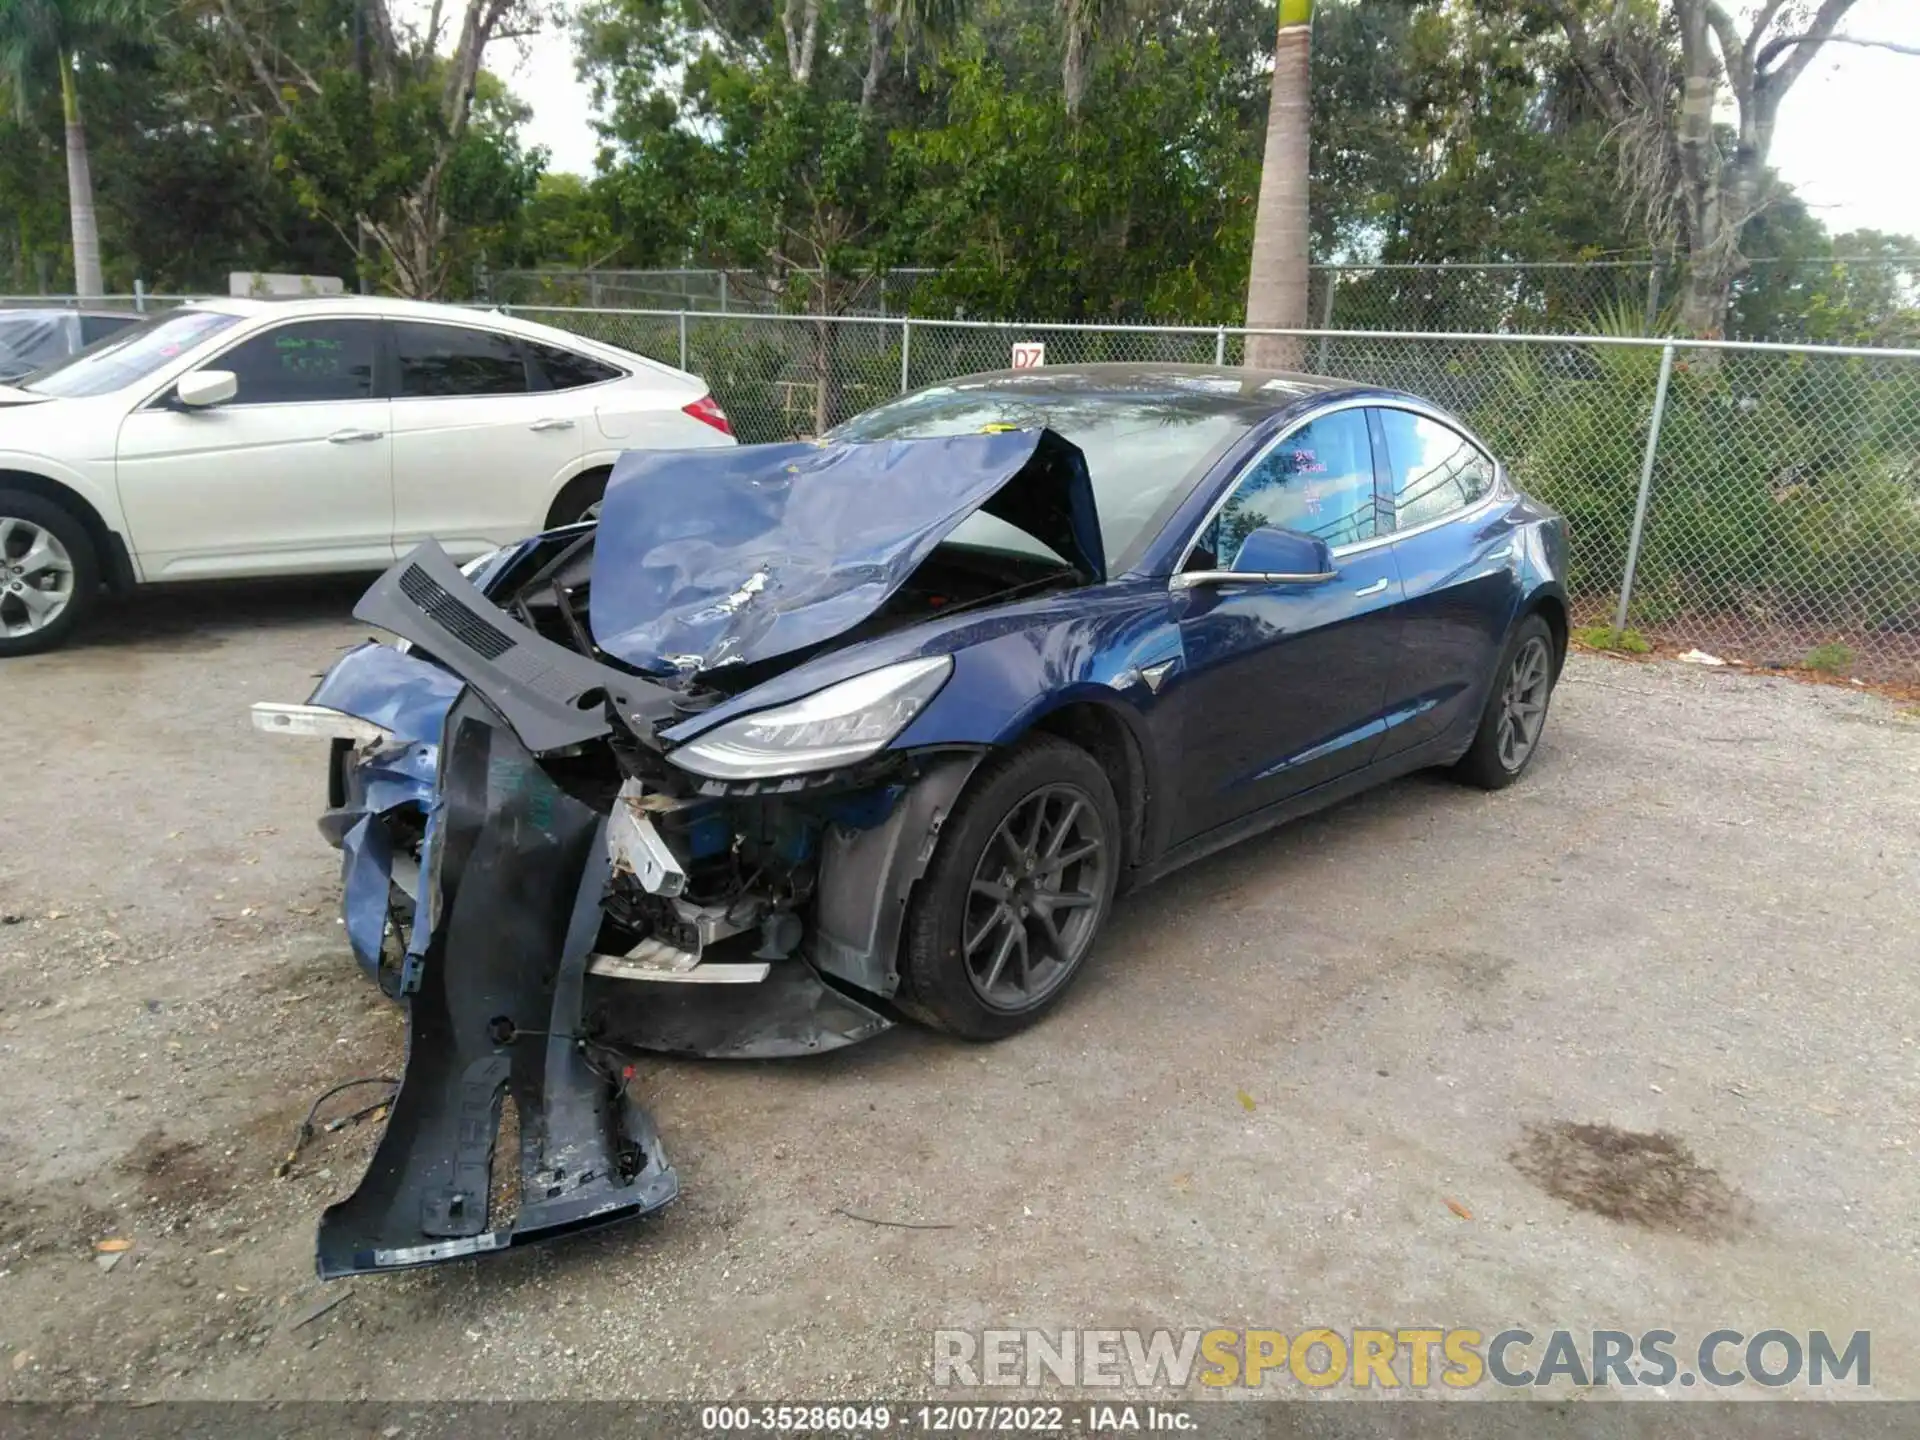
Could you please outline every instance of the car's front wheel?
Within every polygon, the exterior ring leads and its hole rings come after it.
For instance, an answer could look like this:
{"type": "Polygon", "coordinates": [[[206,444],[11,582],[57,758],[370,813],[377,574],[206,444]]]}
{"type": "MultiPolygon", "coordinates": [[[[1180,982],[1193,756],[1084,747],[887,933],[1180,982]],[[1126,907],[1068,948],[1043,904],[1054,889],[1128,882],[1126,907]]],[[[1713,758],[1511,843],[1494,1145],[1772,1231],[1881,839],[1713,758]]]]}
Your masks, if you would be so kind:
{"type": "Polygon", "coordinates": [[[1104,770],[1083,750],[1056,737],[1036,737],[983,763],[943,828],[934,856],[915,894],[903,934],[899,1004],[905,1012],[933,1027],[971,1039],[1000,1039],[1032,1024],[1057,1003],[1081,968],[1111,906],[1122,860],[1120,820],[1113,790],[1104,770]]]}
{"type": "Polygon", "coordinates": [[[0,657],[23,655],[53,648],[64,642],[97,598],[101,580],[97,555],[85,526],[55,502],[30,492],[0,488],[0,657]]]}
{"type": "Polygon", "coordinates": [[[1558,669],[1555,643],[1550,628],[1539,614],[1529,614],[1518,624],[1502,657],[1474,742],[1453,772],[1464,782],[1489,790],[1503,788],[1519,778],[1537,751],[1558,669]]]}

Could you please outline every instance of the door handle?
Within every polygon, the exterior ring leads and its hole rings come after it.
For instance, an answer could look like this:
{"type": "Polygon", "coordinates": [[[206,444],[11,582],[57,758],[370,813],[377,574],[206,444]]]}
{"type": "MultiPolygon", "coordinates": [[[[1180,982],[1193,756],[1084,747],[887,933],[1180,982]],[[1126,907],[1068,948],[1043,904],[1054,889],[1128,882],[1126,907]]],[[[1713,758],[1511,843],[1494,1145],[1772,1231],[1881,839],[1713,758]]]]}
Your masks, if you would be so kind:
{"type": "Polygon", "coordinates": [[[1514,554],[1514,547],[1510,544],[1500,549],[1489,553],[1485,558],[1489,561],[1500,561],[1511,559],[1514,554]]]}
{"type": "Polygon", "coordinates": [[[345,444],[371,441],[382,438],[383,432],[354,429],[345,429],[335,432],[327,437],[330,443],[345,444]]]}
{"type": "Polygon", "coordinates": [[[571,419],[550,417],[537,420],[530,425],[529,429],[535,432],[570,429],[574,427],[575,421],[571,419]]]}
{"type": "Polygon", "coordinates": [[[1375,582],[1354,592],[1353,598],[1357,599],[1366,598],[1382,593],[1389,587],[1389,578],[1383,577],[1375,582]]]}

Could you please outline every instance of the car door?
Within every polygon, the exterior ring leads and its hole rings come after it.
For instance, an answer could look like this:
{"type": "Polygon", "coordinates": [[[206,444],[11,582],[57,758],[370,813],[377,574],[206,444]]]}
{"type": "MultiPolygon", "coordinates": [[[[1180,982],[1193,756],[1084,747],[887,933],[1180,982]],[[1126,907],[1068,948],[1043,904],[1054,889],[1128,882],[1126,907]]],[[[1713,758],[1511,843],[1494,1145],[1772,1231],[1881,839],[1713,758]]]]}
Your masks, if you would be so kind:
{"type": "Polygon", "coordinates": [[[1181,815],[1174,839],[1190,838],[1366,765],[1378,745],[1390,668],[1396,656],[1399,582],[1391,547],[1383,542],[1369,426],[1360,408],[1326,411],[1278,437],[1239,476],[1224,502],[1198,535],[1182,570],[1228,569],[1245,535],[1261,526],[1288,529],[1323,539],[1332,549],[1333,579],[1314,584],[1204,583],[1173,595],[1183,647],[1183,677],[1167,698],[1176,703],[1182,751],[1181,815]]]}
{"type": "Polygon", "coordinates": [[[435,538],[456,558],[467,558],[543,529],[549,500],[583,453],[582,418],[564,393],[536,387],[539,378],[519,337],[478,326],[398,319],[390,324],[397,376],[394,403],[395,542],[402,552],[424,538],[435,538]]]}
{"type": "Polygon", "coordinates": [[[1500,495],[1495,462],[1471,439],[1437,417],[1410,409],[1382,406],[1372,412],[1391,493],[1394,533],[1392,544],[1404,592],[1391,724],[1380,753],[1384,757],[1471,723],[1478,714],[1522,590],[1518,543],[1500,495]]]}
{"type": "Polygon", "coordinates": [[[171,386],[122,420],[116,444],[116,474],[131,539],[148,580],[381,568],[393,560],[388,403],[376,381],[380,325],[372,319],[322,317],[290,320],[256,331],[203,362],[201,369],[233,371],[238,390],[227,403],[189,409],[175,400],[171,386]]]}

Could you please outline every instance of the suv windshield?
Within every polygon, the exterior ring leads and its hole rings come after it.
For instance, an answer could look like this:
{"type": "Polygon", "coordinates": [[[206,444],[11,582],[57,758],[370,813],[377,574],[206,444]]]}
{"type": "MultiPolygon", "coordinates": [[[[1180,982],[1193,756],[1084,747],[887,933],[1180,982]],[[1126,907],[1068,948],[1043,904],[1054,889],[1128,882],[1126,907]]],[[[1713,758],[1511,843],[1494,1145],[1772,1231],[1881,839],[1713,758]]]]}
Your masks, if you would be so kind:
{"type": "MultiPolygon", "coordinates": [[[[833,431],[835,440],[864,441],[977,433],[998,428],[1050,428],[1078,446],[1086,457],[1109,567],[1125,557],[1164,502],[1190,482],[1197,467],[1224,444],[1247,432],[1255,417],[1239,404],[1221,404],[1197,387],[1082,389],[998,381],[931,387],[855,417],[833,431]]],[[[1052,554],[1031,538],[989,515],[974,513],[953,531],[950,541],[1043,555],[1052,554]]]]}
{"type": "Polygon", "coordinates": [[[58,399],[103,395],[140,381],[206,339],[240,322],[238,316],[210,310],[179,309],[112,333],[72,356],[40,370],[19,382],[19,388],[58,399]]]}

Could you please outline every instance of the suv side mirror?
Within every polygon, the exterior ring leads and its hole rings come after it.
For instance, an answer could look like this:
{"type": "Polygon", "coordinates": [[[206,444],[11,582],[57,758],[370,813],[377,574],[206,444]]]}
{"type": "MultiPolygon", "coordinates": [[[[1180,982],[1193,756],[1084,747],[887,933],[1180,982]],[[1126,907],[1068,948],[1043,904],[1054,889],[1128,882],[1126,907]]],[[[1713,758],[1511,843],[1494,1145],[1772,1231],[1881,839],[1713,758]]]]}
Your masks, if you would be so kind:
{"type": "Polygon", "coordinates": [[[195,370],[182,377],[176,384],[175,395],[180,404],[191,409],[205,408],[230,401],[237,395],[237,377],[234,372],[221,370],[195,370]]]}

